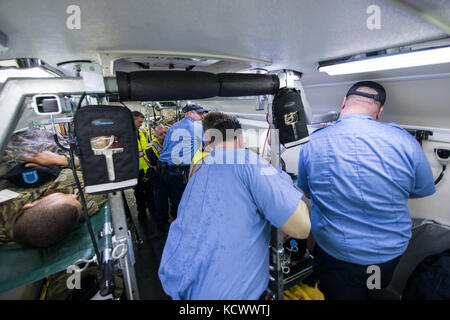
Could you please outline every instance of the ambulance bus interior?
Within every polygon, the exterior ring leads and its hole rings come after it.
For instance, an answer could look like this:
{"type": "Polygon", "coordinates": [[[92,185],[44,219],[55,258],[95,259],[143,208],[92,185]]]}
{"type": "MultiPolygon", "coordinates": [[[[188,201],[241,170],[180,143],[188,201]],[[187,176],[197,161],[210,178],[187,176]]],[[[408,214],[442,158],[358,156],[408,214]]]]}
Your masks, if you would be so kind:
{"type": "MultiPolygon", "coordinates": [[[[409,199],[407,205],[412,219],[411,238],[389,285],[376,296],[382,300],[401,300],[406,285],[419,264],[432,255],[450,258],[450,178],[445,169],[450,159],[450,2],[438,0],[322,0],[178,1],[102,0],[92,1],[17,0],[0,2],[0,215],[0,237],[11,236],[11,220],[22,208],[8,207],[8,203],[30,196],[36,181],[47,178],[48,172],[22,169],[17,179],[30,185],[17,187],[11,177],[13,170],[41,151],[47,150],[66,156],[68,170],[76,171],[85,181],[85,194],[102,195],[104,200],[96,214],[84,219],[58,243],[46,248],[27,247],[9,239],[0,239],[0,300],[98,299],[103,300],[169,300],[157,274],[168,234],[157,229],[152,218],[138,219],[133,187],[137,184],[137,150],[127,139],[135,140],[131,114],[122,110],[140,111],[144,116],[143,128],[151,133],[160,124],[169,126],[183,117],[182,107],[194,101],[209,111],[218,111],[237,118],[242,126],[245,146],[259,153],[277,167],[281,164],[297,186],[299,151],[308,142],[283,145],[278,135],[273,106],[274,96],[281,88],[294,88],[301,98],[301,114],[307,126],[307,136],[338,121],[343,100],[348,89],[357,81],[377,81],[388,92],[379,122],[396,123],[414,137],[423,149],[432,171],[436,192],[431,196],[409,199]],[[83,111],[95,105],[106,106],[101,110],[107,119],[125,119],[124,124],[107,130],[108,122],[92,121],[99,115],[83,111]],[[81,269],[83,290],[77,290],[75,277],[81,269]],[[81,168],[75,168],[74,158],[80,156],[81,168]],[[95,152],[89,156],[84,150],[91,148],[95,152]],[[96,131],[97,140],[87,140],[96,131]]],[[[283,300],[291,295],[287,291],[314,277],[314,240],[312,236],[302,242],[284,238],[280,230],[272,227],[268,250],[270,262],[269,300],[283,300]]],[[[450,273],[448,269],[440,278],[450,284],[450,273]]],[[[310,210],[313,202],[305,198],[310,210]]]]}

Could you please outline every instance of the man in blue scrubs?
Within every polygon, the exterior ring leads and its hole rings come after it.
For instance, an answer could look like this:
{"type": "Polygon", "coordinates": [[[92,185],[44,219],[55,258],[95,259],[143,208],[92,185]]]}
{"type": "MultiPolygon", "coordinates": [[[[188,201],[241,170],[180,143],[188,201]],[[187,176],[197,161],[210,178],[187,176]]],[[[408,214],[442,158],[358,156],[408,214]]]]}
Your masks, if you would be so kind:
{"type": "Polygon", "coordinates": [[[315,269],[319,278],[322,291],[328,299],[369,299],[370,288],[383,288],[388,285],[400,257],[406,249],[410,240],[412,223],[407,204],[409,197],[424,197],[433,194],[435,190],[431,169],[424,152],[418,142],[406,131],[397,125],[378,122],[386,97],[386,92],[380,84],[369,81],[357,83],[351,87],[343,101],[339,120],[334,124],[315,131],[310,137],[310,142],[302,146],[299,159],[298,186],[306,193],[311,195],[313,206],[311,214],[312,233],[317,245],[315,269]]]}
{"type": "Polygon", "coordinates": [[[187,183],[189,171],[193,156],[203,142],[203,131],[201,121],[206,110],[196,103],[188,103],[182,110],[185,114],[184,118],[170,127],[166,135],[163,146],[163,150],[159,157],[158,168],[158,172],[160,176],[159,184],[155,189],[155,203],[157,212],[159,217],[166,217],[166,219],[158,219],[165,222],[157,226],[160,231],[167,232],[169,226],[168,217],[168,199],[170,199],[172,207],[171,212],[176,215],[177,214],[178,206],[187,183]]]}
{"type": "Polygon", "coordinates": [[[223,119],[212,127],[221,132],[222,142],[215,137],[214,149],[189,181],[179,206],[178,218],[172,223],[165,246],[159,270],[159,276],[165,292],[174,299],[209,299],[213,300],[232,299],[259,299],[266,289],[269,281],[269,245],[271,224],[295,238],[307,238],[310,229],[309,212],[306,205],[302,200],[303,195],[290,183],[285,180],[268,162],[251,151],[242,148],[242,135],[226,135],[227,131],[240,132],[240,123],[233,119],[223,119]]]}

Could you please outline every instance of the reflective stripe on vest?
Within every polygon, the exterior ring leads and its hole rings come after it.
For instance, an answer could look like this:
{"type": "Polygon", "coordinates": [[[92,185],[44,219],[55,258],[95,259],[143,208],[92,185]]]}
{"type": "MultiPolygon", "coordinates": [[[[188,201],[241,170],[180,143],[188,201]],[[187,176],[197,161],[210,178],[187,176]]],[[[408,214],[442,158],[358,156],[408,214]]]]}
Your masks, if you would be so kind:
{"type": "Polygon", "coordinates": [[[151,142],[147,147],[147,148],[151,148],[154,152],[158,159],[159,159],[160,154],[162,151],[163,150],[162,147],[157,139],[158,138],[154,138],[151,142]]]}

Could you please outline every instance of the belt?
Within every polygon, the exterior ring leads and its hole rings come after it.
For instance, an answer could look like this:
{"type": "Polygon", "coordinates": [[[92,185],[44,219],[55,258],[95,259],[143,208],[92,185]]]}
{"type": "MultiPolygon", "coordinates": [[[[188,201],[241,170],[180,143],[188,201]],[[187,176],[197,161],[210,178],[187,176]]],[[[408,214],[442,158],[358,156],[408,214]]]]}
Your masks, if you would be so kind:
{"type": "Polygon", "coordinates": [[[190,166],[188,165],[168,165],[167,168],[174,169],[174,168],[179,169],[183,169],[190,168],[190,166]]]}
{"type": "Polygon", "coordinates": [[[164,162],[158,161],[157,164],[158,168],[167,169],[175,169],[173,168],[183,169],[190,168],[190,165],[171,165],[166,162],[164,162]]]}
{"type": "Polygon", "coordinates": [[[185,174],[189,172],[190,168],[190,166],[188,165],[169,165],[168,163],[164,162],[158,161],[157,165],[159,173],[162,175],[167,171],[172,171],[170,172],[176,171],[174,172],[185,174]]]}

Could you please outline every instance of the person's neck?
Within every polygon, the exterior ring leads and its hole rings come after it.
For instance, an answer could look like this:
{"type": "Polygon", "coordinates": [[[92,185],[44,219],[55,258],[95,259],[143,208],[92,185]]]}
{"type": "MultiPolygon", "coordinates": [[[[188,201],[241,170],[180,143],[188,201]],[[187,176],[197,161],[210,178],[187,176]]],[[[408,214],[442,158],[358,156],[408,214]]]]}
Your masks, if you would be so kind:
{"type": "Polygon", "coordinates": [[[235,141],[224,141],[226,142],[222,142],[214,146],[213,149],[216,150],[221,148],[226,149],[238,149],[240,148],[237,142],[235,141]]]}
{"type": "Polygon", "coordinates": [[[376,119],[374,115],[368,112],[363,110],[356,109],[354,110],[349,111],[340,114],[339,118],[342,118],[344,116],[354,114],[362,114],[367,115],[375,119],[376,119]]]}

